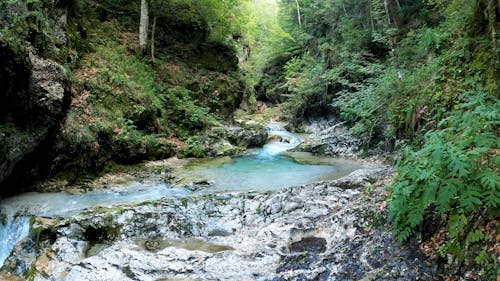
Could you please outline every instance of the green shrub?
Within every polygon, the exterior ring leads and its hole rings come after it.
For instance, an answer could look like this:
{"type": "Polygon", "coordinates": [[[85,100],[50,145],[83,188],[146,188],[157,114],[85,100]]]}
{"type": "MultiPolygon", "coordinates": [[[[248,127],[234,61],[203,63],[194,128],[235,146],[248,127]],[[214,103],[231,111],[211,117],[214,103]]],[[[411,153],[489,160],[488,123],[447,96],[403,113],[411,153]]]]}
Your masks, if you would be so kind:
{"type": "Polygon", "coordinates": [[[189,137],[186,141],[186,142],[188,146],[187,147],[183,149],[182,153],[184,156],[193,157],[204,157],[205,155],[206,148],[201,144],[201,140],[200,137],[194,136],[196,137],[189,137]]]}
{"type": "MultiPolygon", "coordinates": [[[[468,100],[459,106],[446,118],[440,122],[437,129],[429,132],[425,136],[425,143],[420,150],[405,149],[403,158],[398,164],[398,171],[389,204],[389,218],[393,222],[399,241],[405,241],[423,225],[424,221],[436,217],[447,217],[448,225],[448,242],[442,251],[466,257],[466,249],[470,252],[471,245],[487,238],[479,232],[478,226],[499,214],[500,200],[500,178],[498,171],[500,160],[498,149],[500,141],[497,135],[500,123],[499,100],[482,92],[479,88],[476,93],[471,91],[464,94],[463,99],[468,100]]],[[[475,262],[485,263],[484,258],[475,262]]]]}

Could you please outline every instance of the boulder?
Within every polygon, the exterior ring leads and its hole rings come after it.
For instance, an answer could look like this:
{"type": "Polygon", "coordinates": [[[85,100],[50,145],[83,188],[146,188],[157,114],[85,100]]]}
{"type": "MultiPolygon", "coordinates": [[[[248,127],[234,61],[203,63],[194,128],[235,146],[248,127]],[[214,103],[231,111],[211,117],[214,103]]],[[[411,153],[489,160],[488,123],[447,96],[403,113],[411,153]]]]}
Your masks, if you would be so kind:
{"type": "Polygon", "coordinates": [[[209,132],[206,135],[204,139],[204,146],[208,148],[208,156],[228,156],[236,154],[247,148],[262,147],[267,141],[268,133],[265,127],[260,125],[254,124],[256,125],[236,126],[223,126],[214,128],[209,132]]]}
{"type": "Polygon", "coordinates": [[[353,156],[359,153],[361,149],[361,141],[353,136],[350,132],[350,129],[346,123],[333,118],[334,119],[326,119],[313,121],[308,124],[304,125],[304,130],[312,133],[307,138],[298,148],[299,150],[323,155],[334,156],[353,156]]]}

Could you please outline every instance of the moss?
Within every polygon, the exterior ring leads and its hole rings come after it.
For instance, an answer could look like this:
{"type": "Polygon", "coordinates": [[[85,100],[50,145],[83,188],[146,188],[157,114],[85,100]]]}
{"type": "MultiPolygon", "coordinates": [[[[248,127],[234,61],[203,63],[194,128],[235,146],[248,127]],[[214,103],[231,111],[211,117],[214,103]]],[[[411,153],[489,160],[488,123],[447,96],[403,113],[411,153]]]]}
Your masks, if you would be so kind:
{"type": "Polygon", "coordinates": [[[35,280],[36,272],[37,274],[36,264],[34,263],[32,263],[29,268],[24,277],[27,281],[31,281],[35,280]]]}
{"type": "Polygon", "coordinates": [[[106,22],[99,22],[98,28],[90,30],[88,42],[93,51],[82,58],[73,74],[75,94],[75,98],[60,138],[62,150],[54,153],[64,155],[61,162],[62,167],[55,167],[51,170],[63,169],[77,173],[83,170],[108,170],[109,163],[130,164],[145,160],[167,158],[176,154],[176,148],[169,140],[173,138],[186,142],[188,146],[177,151],[183,156],[204,157],[206,150],[196,136],[211,126],[218,124],[218,118],[231,119],[233,110],[239,105],[241,93],[244,89],[240,74],[236,70],[234,50],[218,43],[212,42],[200,49],[196,48],[186,50],[183,46],[173,44],[174,55],[159,53],[154,63],[135,53],[137,37],[135,32],[130,31],[116,20],[111,19],[106,22]],[[203,57],[210,66],[204,65],[200,67],[199,63],[192,60],[193,55],[203,57]],[[216,46],[220,53],[214,52],[211,47],[216,46]],[[221,64],[231,64],[231,66],[217,66],[221,64]]]}
{"type": "Polygon", "coordinates": [[[229,156],[237,154],[242,152],[245,151],[245,147],[229,145],[224,145],[220,147],[219,146],[218,151],[219,153],[224,156],[229,156]]]}
{"type": "Polygon", "coordinates": [[[181,201],[182,206],[187,207],[189,200],[186,198],[182,198],[181,201]]]}

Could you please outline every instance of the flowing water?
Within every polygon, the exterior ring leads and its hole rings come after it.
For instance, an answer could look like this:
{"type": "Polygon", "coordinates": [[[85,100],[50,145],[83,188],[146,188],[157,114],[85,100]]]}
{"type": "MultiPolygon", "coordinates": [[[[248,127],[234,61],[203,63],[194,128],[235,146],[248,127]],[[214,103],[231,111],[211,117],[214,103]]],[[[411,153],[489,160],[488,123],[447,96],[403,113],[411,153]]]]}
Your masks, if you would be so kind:
{"type": "Polygon", "coordinates": [[[349,173],[358,168],[359,164],[347,160],[335,159],[324,157],[316,157],[309,153],[287,153],[286,151],[294,148],[304,141],[307,135],[287,132],[279,123],[271,123],[269,132],[270,140],[262,149],[250,150],[248,154],[242,156],[213,159],[202,159],[193,162],[176,172],[176,177],[181,178],[181,183],[198,182],[204,182],[208,187],[202,191],[208,193],[225,191],[274,190],[290,186],[296,186],[319,181],[336,179],[349,173]]]}
{"type": "Polygon", "coordinates": [[[1,267],[15,245],[19,241],[26,237],[29,233],[30,216],[34,215],[47,217],[68,216],[76,214],[86,209],[99,206],[111,206],[126,203],[142,202],[149,200],[158,199],[166,196],[173,197],[184,197],[189,195],[190,191],[183,189],[172,188],[166,185],[160,185],[150,186],[135,182],[130,182],[127,187],[113,188],[105,190],[98,190],[76,195],[64,192],[52,193],[27,193],[17,196],[5,199],[0,202],[0,214],[4,217],[0,224],[0,267],[1,267]]]}
{"type": "MultiPolygon", "coordinates": [[[[317,181],[338,178],[358,168],[360,166],[350,161],[335,160],[328,158],[315,157],[307,153],[291,153],[285,152],[299,145],[307,135],[287,132],[279,123],[270,123],[269,128],[269,134],[272,140],[262,148],[249,151],[246,155],[231,158],[229,157],[210,160],[201,160],[195,161],[176,172],[176,176],[185,180],[202,180],[208,183],[206,188],[196,193],[208,193],[228,191],[271,190],[279,189],[285,187],[305,184],[317,181]]],[[[109,206],[126,203],[139,202],[167,197],[186,197],[195,192],[185,189],[163,184],[148,185],[137,182],[131,182],[124,186],[116,186],[103,190],[98,190],[75,195],[64,192],[54,193],[27,193],[0,201],[0,267],[13,249],[14,245],[29,234],[29,227],[30,215],[53,217],[74,215],[86,209],[98,206],[109,206]]]]}

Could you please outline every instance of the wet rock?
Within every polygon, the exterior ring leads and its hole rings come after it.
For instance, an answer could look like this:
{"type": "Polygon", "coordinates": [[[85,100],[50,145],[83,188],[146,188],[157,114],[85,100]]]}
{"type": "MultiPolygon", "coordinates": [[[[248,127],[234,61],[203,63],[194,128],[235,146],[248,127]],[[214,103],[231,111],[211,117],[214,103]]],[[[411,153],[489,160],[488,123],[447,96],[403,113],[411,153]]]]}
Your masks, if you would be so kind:
{"type": "Polygon", "coordinates": [[[149,239],[144,242],[144,247],[149,251],[156,251],[160,250],[165,247],[160,239],[149,239]]]}
{"type": "Polygon", "coordinates": [[[253,125],[237,126],[222,126],[211,130],[205,137],[204,145],[209,148],[208,155],[213,156],[222,156],[233,155],[242,151],[247,148],[260,147],[266,143],[268,137],[268,133],[265,127],[258,124],[253,125]]]}
{"type": "Polygon", "coordinates": [[[317,253],[322,253],[326,251],[326,239],[322,238],[314,237],[306,237],[304,238],[303,238],[299,241],[291,243],[289,247],[290,251],[293,252],[309,252],[319,254],[317,253]]]}
{"type": "Polygon", "coordinates": [[[110,246],[107,244],[102,244],[98,243],[98,244],[91,245],[85,252],[85,257],[89,257],[97,255],[103,250],[110,246]]]}
{"type": "Polygon", "coordinates": [[[259,147],[265,144],[268,135],[267,131],[264,126],[256,125],[254,126],[236,127],[228,128],[227,133],[227,137],[230,142],[234,144],[239,146],[243,146],[248,148],[255,147],[259,147]]]}
{"type": "Polygon", "coordinates": [[[317,120],[303,126],[303,129],[311,133],[305,141],[299,146],[299,150],[324,155],[347,156],[353,156],[360,152],[361,148],[361,142],[350,133],[350,129],[345,122],[342,122],[336,119],[324,119],[322,120],[317,120]]]}
{"type": "MultiPolygon", "coordinates": [[[[218,195],[202,195],[179,199],[172,198],[135,205],[128,205],[105,211],[95,210],[65,219],[57,231],[58,237],[54,243],[44,244],[36,258],[45,262],[36,263],[36,280],[150,280],[167,279],[180,280],[339,280],[434,280],[435,269],[426,265],[426,259],[418,254],[418,249],[401,249],[387,225],[380,223],[377,204],[385,199],[384,189],[373,189],[367,196],[364,186],[369,178],[385,175],[390,171],[382,167],[375,167],[352,175],[346,179],[287,188],[280,191],[261,193],[255,192],[218,195]],[[90,256],[84,254],[93,240],[86,232],[91,227],[95,229],[120,229],[115,240],[107,240],[108,246],[90,256]],[[349,188],[341,188],[347,181],[356,182],[349,188]]],[[[34,262],[15,253],[8,260],[24,261],[27,265],[34,262]]]]}
{"type": "Polygon", "coordinates": [[[272,135],[267,138],[267,142],[275,141],[279,141],[279,142],[283,141],[283,137],[278,135],[272,135]]]}

